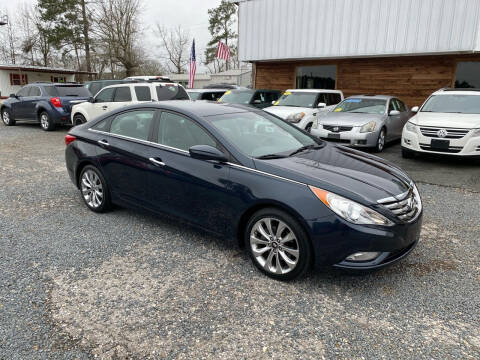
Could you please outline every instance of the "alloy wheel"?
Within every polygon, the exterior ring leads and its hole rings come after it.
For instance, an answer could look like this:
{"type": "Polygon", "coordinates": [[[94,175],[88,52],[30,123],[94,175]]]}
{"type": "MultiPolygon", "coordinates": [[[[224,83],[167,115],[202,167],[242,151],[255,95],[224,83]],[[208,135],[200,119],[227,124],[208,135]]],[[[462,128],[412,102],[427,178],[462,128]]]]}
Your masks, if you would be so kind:
{"type": "Polygon", "coordinates": [[[299,260],[300,250],[296,235],[286,223],[276,218],[267,217],[259,220],[254,224],[250,233],[250,245],[255,260],[264,270],[273,274],[282,275],[290,272],[296,267],[299,260]]]}
{"type": "Polygon", "coordinates": [[[5,110],[2,114],[2,118],[4,123],[6,124],[4,125],[8,125],[10,124],[10,120],[9,113],[6,111],[5,110]]]}
{"type": "Polygon", "coordinates": [[[377,144],[377,149],[378,151],[382,151],[384,147],[385,143],[385,130],[382,129],[379,135],[379,136],[377,144]]]}
{"type": "Polygon", "coordinates": [[[83,173],[81,180],[81,188],[82,194],[88,206],[95,209],[99,208],[102,204],[104,199],[104,192],[102,183],[100,177],[92,170],[88,170],[83,173]]]}
{"type": "Polygon", "coordinates": [[[48,129],[49,127],[49,119],[47,114],[45,113],[44,112],[41,116],[40,120],[42,128],[44,129],[48,129]]]}

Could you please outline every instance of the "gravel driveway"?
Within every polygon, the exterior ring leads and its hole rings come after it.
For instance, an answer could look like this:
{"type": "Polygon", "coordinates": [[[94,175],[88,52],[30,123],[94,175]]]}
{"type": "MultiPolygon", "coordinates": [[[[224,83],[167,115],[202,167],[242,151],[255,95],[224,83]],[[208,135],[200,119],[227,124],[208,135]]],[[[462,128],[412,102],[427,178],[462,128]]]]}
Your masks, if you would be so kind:
{"type": "MultiPolygon", "coordinates": [[[[66,130],[44,133],[38,126],[0,127],[0,359],[87,359],[97,357],[108,359],[200,359],[204,358],[243,359],[401,358],[480,359],[480,282],[479,239],[480,167],[476,164],[449,162],[444,167],[440,161],[422,171],[418,164],[430,164],[428,160],[410,160],[401,164],[418,180],[425,205],[424,227],[419,245],[407,259],[387,269],[368,275],[354,276],[330,269],[308,275],[300,281],[285,283],[270,280],[255,269],[244,252],[234,244],[193,229],[175,220],[120,209],[99,216],[86,209],[65,170],[63,140],[66,130]]],[[[395,160],[399,151],[397,146],[387,150],[386,157],[395,160]]]]}

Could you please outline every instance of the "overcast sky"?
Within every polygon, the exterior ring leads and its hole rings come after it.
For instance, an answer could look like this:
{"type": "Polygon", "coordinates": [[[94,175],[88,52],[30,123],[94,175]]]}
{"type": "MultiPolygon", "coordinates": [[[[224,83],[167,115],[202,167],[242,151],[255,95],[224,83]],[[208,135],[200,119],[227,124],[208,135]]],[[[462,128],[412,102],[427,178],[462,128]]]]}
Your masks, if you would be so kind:
{"type": "MultiPolygon", "coordinates": [[[[156,23],[169,27],[174,27],[180,25],[185,29],[189,31],[192,37],[195,37],[196,42],[197,62],[204,61],[204,51],[207,43],[210,39],[210,35],[208,31],[208,15],[207,10],[215,7],[219,5],[221,0],[140,0],[142,4],[142,24],[145,31],[144,45],[148,49],[152,55],[156,55],[160,52],[156,48],[156,46],[160,47],[160,42],[154,32],[156,23]]],[[[38,1],[35,0],[0,0],[0,13],[7,9],[11,15],[22,2],[34,4],[38,1]]],[[[201,66],[198,71],[204,70],[201,66]]]]}

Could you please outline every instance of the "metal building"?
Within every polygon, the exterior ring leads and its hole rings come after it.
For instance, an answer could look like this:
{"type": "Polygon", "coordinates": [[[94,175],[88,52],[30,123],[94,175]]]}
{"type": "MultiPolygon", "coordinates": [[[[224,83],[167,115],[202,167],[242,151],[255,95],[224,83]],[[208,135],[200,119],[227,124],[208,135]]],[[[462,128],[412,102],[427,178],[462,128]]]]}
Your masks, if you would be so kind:
{"type": "Polygon", "coordinates": [[[332,87],[342,90],[348,95],[356,93],[379,93],[400,96],[412,105],[416,105],[433,91],[446,86],[480,87],[480,57],[477,53],[480,49],[480,0],[237,0],[239,7],[239,60],[254,63],[254,82],[256,87],[283,89],[293,87],[332,87]]]}

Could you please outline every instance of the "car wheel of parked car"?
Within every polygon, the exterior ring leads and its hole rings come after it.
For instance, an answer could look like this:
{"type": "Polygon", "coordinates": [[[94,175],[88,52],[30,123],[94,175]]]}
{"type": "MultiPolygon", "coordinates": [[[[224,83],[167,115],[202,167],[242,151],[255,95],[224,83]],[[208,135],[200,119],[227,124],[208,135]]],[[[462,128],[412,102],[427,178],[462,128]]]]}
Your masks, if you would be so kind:
{"type": "Polygon", "coordinates": [[[84,116],[80,114],[76,114],[73,119],[73,125],[76,126],[80,125],[87,122],[84,116]]]}
{"type": "Polygon", "coordinates": [[[40,113],[40,120],[41,128],[46,131],[51,131],[55,129],[55,124],[46,111],[40,113]]]}
{"type": "Polygon", "coordinates": [[[411,159],[414,158],[416,153],[413,151],[402,147],[402,157],[407,159],[411,159]]]}
{"type": "Polygon", "coordinates": [[[80,188],[83,199],[88,208],[95,212],[101,213],[109,211],[111,208],[111,203],[109,189],[103,176],[99,170],[93,166],[87,165],[82,171],[80,177],[80,188]]]}
{"type": "Polygon", "coordinates": [[[385,128],[382,128],[380,132],[378,137],[376,146],[375,147],[375,151],[378,152],[382,152],[385,146],[386,138],[386,132],[385,128]]]}
{"type": "Polygon", "coordinates": [[[259,211],[253,215],[247,225],[245,242],[248,246],[250,256],[257,267],[268,276],[278,280],[289,280],[297,278],[306,272],[311,261],[311,249],[307,235],[298,222],[292,217],[283,211],[273,208],[267,208],[259,211]]]}
{"type": "Polygon", "coordinates": [[[11,116],[9,110],[5,109],[2,112],[2,117],[3,123],[7,126],[11,126],[15,125],[15,121],[11,116]]]}
{"type": "Polygon", "coordinates": [[[312,125],[312,123],[310,123],[306,126],[305,131],[308,131],[306,132],[311,133],[312,125]]]}

